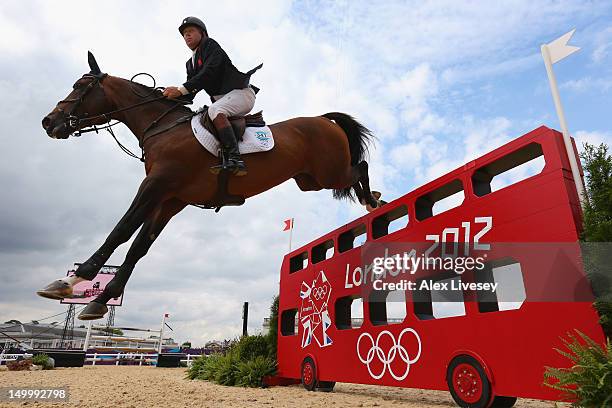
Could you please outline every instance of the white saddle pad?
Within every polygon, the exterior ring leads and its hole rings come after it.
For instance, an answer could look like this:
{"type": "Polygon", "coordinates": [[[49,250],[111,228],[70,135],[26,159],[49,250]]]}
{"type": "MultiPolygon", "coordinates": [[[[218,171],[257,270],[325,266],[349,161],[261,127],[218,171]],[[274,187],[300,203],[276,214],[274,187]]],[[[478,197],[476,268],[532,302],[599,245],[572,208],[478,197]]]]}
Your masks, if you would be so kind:
{"type": "MultiPolygon", "coordinates": [[[[239,142],[239,150],[241,154],[260,152],[271,150],[274,146],[274,142],[271,130],[267,125],[263,127],[247,127],[243,136],[243,141],[239,142]]],[[[218,157],[219,147],[219,142],[210,132],[201,125],[200,120],[201,114],[194,116],[191,120],[191,126],[195,137],[202,145],[207,150],[212,154],[218,157]]]]}

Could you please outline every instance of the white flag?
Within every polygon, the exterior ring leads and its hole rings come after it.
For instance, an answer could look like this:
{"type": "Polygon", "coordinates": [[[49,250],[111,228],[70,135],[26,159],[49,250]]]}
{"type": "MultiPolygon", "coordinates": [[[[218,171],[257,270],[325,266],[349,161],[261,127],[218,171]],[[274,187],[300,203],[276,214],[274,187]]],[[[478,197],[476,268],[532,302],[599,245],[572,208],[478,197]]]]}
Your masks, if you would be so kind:
{"type": "Polygon", "coordinates": [[[572,36],[575,31],[575,29],[554,40],[547,45],[550,55],[552,65],[553,64],[572,54],[580,49],[579,47],[567,45],[568,42],[572,36]]]}

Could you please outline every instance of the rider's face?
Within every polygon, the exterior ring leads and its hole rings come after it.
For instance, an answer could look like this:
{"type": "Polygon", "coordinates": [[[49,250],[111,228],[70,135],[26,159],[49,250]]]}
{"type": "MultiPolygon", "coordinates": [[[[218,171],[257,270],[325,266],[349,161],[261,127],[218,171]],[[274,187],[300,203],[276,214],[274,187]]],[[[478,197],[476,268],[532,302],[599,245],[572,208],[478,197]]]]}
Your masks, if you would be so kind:
{"type": "Polygon", "coordinates": [[[183,29],[183,37],[187,46],[192,50],[197,47],[200,42],[202,38],[202,35],[199,29],[193,26],[189,26],[183,29]]]}

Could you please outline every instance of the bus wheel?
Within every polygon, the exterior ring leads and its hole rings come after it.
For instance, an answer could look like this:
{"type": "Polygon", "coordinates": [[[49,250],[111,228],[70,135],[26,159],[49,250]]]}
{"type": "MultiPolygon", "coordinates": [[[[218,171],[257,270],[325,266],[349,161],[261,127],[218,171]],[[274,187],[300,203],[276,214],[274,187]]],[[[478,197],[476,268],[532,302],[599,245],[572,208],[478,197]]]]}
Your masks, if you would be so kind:
{"type": "Polygon", "coordinates": [[[462,355],[453,359],[448,368],[446,378],[448,387],[453,398],[458,405],[465,408],[486,408],[490,406],[492,394],[491,385],[483,369],[476,359],[466,355],[462,355]]]}
{"type": "Polygon", "coordinates": [[[517,400],[517,397],[497,396],[496,396],[493,401],[491,405],[491,408],[510,408],[514,406],[517,400]]]}
{"type": "Polygon", "coordinates": [[[303,385],[306,390],[310,391],[314,391],[316,387],[317,383],[316,378],[316,367],[314,361],[310,357],[306,357],[303,362],[301,369],[301,380],[303,385]]]}
{"type": "Polygon", "coordinates": [[[335,382],[333,381],[319,381],[317,387],[317,391],[328,392],[332,392],[335,385],[335,382]]]}

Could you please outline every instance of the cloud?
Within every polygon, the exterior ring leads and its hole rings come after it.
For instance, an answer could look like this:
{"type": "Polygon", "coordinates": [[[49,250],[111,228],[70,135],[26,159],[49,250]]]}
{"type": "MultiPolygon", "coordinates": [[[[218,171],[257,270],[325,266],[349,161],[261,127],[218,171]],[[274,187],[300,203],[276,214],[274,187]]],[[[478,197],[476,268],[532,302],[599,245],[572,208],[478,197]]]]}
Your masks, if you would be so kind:
{"type": "Polygon", "coordinates": [[[608,27],[596,34],[595,39],[595,46],[592,52],[591,57],[594,63],[602,63],[607,59],[610,54],[611,45],[612,37],[612,27],[608,27]]]}
{"type": "Polygon", "coordinates": [[[560,89],[565,89],[570,90],[576,92],[582,92],[593,91],[597,93],[607,93],[612,87],[612,78],[599,78],[586,77],[578,79],[566,81],[560,85],[560,89]]]}
{"type": "Polygon", "coordinates": [[[605,144],[609,147],[612,147],[612,131],[596,131],[578,130],[572,135],[575,139],[579,151],[583,151],[583,144],[586,143],[597,146],[601,144],[605,144]]]}

